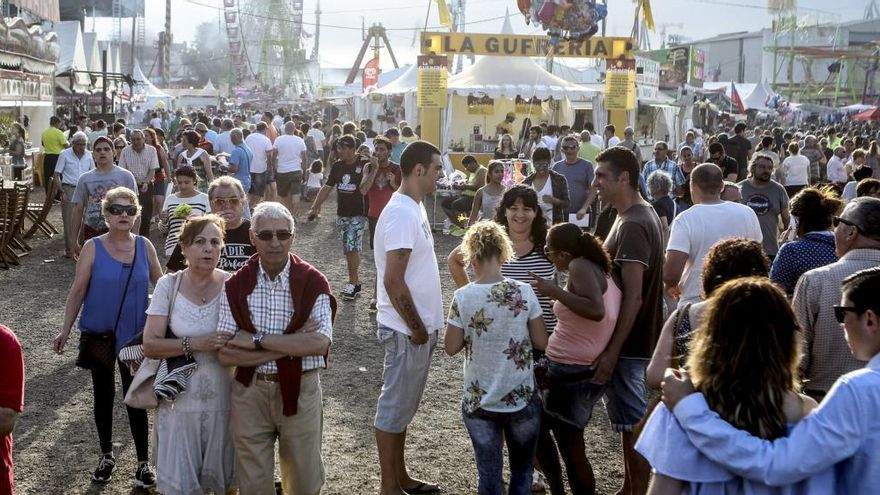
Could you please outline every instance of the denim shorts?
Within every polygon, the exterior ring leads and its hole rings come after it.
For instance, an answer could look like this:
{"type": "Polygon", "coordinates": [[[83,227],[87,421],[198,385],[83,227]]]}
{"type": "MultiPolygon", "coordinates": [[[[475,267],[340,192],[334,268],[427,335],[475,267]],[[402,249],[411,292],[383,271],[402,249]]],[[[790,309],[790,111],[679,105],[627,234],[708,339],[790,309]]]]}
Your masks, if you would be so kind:
{"type": "Polygon", "coordinates": [[[594,384],[590,382],[595,370],[589,366],[566,364],[550,361],[547,369],[546,378],[549,387],[542,391],[545,414],[552,419],[560,421],[579,429],[584,429],[590,421],[595,404],[601,399],[605,386],[594,384]]]}
{"type": "Polygon", "coordinates": [[[438,337],[438,330],[429,331],[429,341],[421,345],[412,344],[408,335],[378,324],[377,338],[384,347],[383,384],[378,400],[374,426],[379,430],[390,433],[401,433],[407,428],[415,414],[424,392],[433,353],[438,337]]]}
{"type": "Polygon", "coordinates": [[[336,225],[339,237],[343,243],[343,249],[344,253],[359,252],[363,250],[363,241],[364,233],[367,228],[368,222],[367,217],[363,216],[356,216],[352,217],[338,217],[336,221],[336,225]]]}
{"type": "Polygon", "coordinates": [[[605,387],[604,392],[606,410],[614,432],[631,432],[646,413],[647,405],[647,391],[645,383],[646,369],[650,360],[645,358],[635,358],[619,357],[610,381],[605,387]]]}
{"type": "Polygon", "coordinates": [[[251,185],[248,191],[248,194],[257,195],[255,196],[263,197],[264,195],[267,181],[266,172],[262,173],[250,173],[251,181],[251,185]]]}

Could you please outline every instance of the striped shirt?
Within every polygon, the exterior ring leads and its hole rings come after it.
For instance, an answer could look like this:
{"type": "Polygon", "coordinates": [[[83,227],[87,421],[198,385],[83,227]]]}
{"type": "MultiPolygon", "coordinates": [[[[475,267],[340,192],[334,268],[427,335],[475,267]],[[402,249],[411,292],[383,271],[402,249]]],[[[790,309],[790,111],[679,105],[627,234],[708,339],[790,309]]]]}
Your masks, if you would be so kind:
{"type": "MultiPolygon", "coordinates": [[[[532,279],[528,272],[532,272],[543,278],[556,280],[557,273],[554,264],[548,260],[539,247],[535,246],[530,252],[520,258],[513,258],[502,265],[501,274],[505,277],[525,283],[530,283],[532,279]]],[[[548,332],[553,332],[557,323],[557,319],[552,309],[552,303],[549,297],[536,291],[537,298],[541,307],[546,328],[548,332]]]]}
{"type": "MultiPolygon", "coordinates": [[[[293,299],[290,294],[290,259],[273,282],[260,263],[256,286],[247,299],[252,321],[257,331],[272,335],[282,335],[294,315],[293,299]]],[[[320,294],[311,310],[309,319],[320,321],[320,326],[317,332],[332,340],[332,311],[328,294],[320,294]]],[[[221,302],[218,332],[225,333],[236,333],[240,330],[233,317],[227,298],[223,297],[221,302]]],[[[325,362],[323,356],[302,356],[302,372],[325,367],[325,362]]],[[[257,373],[273,374],[278,372],[276,361],[269,361],[257,367],[257,373]]]]}
{"type": "Polygon", "coordinates": [[[145,146],[141,152],[136,152],[132,146],[128,146],[121,151],[118,166],[128,170],[133,174],[138,184],[141,184],[147,181],[150,172],[159,168],[159,163],[157,151],[153,146],[145,146]]]}
{"type": "Polygon", "coordinates": [[[167,223],[168,227],[168,231],[165,243],[165,250],[166,256],[171,256],[178,243],[178,235],[183,224],[189,215],[179,217],[174,215],[175,208],[183,204],[189,204],[192,208],[190,215],[204,215],[210,211],[208,194],[199,192],[194,196],[185,198],[177,196],[177,192],[166,197],[162,210],[168,213],[167,223]]]}

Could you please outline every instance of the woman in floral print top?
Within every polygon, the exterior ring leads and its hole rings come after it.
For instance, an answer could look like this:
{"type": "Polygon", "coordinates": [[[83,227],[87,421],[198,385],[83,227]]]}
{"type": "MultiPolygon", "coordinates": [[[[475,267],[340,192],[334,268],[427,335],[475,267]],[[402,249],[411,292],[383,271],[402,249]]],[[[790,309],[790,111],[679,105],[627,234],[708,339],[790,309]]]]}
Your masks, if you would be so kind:
{"type": "Polygon", "coordinates": [[[511,474],[509,494],[529,494],[531,486],[534,454],[540,429],[541,408],[535,392],[535,381],[532,366],[532,348],[545,349],[548,338],[537,296],[528,284],[505,278],[501,274],[501,265],[513,255],[512,246],[503,228],[494,222],[482,221],[472,226],[465,236],[462,247],[466,262],[472,264],[477,280],[455,291],[449,314],[445,342],[446,353],[452,356],[465,349],[462,415],[474,447],[479,477],[479,493],[502,493],[502,438],[507,442],[511,474]]]}

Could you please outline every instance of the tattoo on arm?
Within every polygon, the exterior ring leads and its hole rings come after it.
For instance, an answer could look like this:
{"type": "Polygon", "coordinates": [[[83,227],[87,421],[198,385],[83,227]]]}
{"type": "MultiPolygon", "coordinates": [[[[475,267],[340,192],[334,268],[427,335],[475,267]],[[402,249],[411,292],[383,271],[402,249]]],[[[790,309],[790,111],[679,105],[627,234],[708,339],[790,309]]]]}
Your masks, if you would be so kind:
{"type": "Polygon", "coordinates": [[[414,303],[410,294],[407,293],[396,298],[396,304],[398,312],[406,322],[410,329],[415,330],[425,329],[422,321],[417,311],[414,303]]]}

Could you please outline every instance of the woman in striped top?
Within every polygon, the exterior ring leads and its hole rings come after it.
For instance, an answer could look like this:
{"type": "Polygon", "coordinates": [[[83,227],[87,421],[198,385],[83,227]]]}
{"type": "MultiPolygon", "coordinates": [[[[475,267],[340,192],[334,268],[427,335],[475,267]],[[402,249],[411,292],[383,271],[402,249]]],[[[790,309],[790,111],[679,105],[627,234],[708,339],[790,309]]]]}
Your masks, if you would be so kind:
{"type": "Polygon", "coordinates": [[[164,204],[160,213],[160,219],[162,223],[168,230],[165,245],[165,255],[170,257],[178,243],[178,234],[185,220],[192,215],[200,216],[210,212],[209,199],[208,194],[198,191],[197,187],[199,179],[197,174],[193,167],[183,165],[178,167],[174,173],[177,190],[173,194],[166,196],[164,204]],[[188,205],[191,209],[182,208],[180,212],[176,210],[183,205],[188,205]]]}
{"type": "MultiPolygon", "coordinates": [[[[496,210],[495,221],[504,227],[513,245],[515,256],[504,263],[501,270],[502,276],[529,284],[533,280],[530,273],[549,279],[556,279],[556,269],[543,252],[547,229],[536,193],[533,189],[521,185],[517,185],[505,192],[500,201],[496,210]]],[[[470,282],[460,245],[450,253],[447,260],[449,271],[458,289],[466,285],[470,282]]],[[[538,294],[538,299],[541,307],[546,329],[552,333],[556,324],[556,318],[552,309],[552,303],[548,297],[538,294]]]]}

